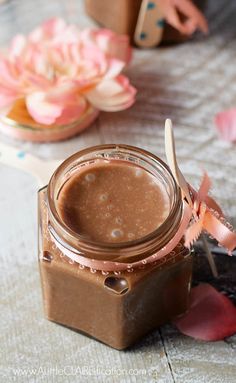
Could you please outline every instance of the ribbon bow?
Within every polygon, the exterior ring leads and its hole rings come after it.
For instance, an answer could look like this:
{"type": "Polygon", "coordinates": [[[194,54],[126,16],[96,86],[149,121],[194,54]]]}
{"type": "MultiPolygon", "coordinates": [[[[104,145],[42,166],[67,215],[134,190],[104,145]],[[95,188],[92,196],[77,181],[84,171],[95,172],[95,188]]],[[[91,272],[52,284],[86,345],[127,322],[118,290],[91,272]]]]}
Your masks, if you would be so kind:
{"type": "Polygon", "coordinates": [[[166,153],[168,163],[174,177],[182,192],[183,206],[183,212],[181,221],[178,229],[172,239],[162,248],[155,253],[150,255],[143,259],[129,263],[122,255],[112,259],[110,257],[106,259],[91,259],[84,254],[75,251],[65,247],[65,245],[60,243],[59,239],[51,228],[51,236],[58,249],[65,255],[82,266],[90,268],[93,271],[100,270],[104,273],[113,272],[119,272],[125,270],[132,271],[138,267],[142,267],[146,264],[151,264],[163,258],[168,254],[170,254],[181,241],[185,235],[185,246],[189,247],[196,240],[203,230],[205,230],[214,237],[224,246],[228,249],[229,253],[236,247],[236,234],[229,228],[229,224],[224,220],[222,212],[220,208],[217,204],[208,194],[211,184],[208,175],[205,173],[200,187],[198,192],[191,186],[186,181],[178,166],[175,151],[174,139],[171,120],[167,120],[165,133],[166,153]]]}
{"type": "Polygon", "coordinates": [[[232,226],[226,221],[220,208],[213,198],[207,196],[211,185],[210,179],[205,172],[198,192],[190,185],[186,181],[178,166],[175,149],[175,144],[172,124],[171,120],[167,119],[165,125],[165,145],[167,161],[174,177],[182,192],[182,197],[184,201],[187,201],[187,210],[189,210],[191,219],[190,223],[185,231],[185,246],[190,247],[199,236],[204,229],[219,242],[223,246],[228,250],[230,256],[232,251],[236,246],[236,233],[232,231],[232,226]]]}
{"type": "Polygon", "coordinates": [[[232,251],[236,246],[236,233],[232,231],[232,226],[226,221],[224,217],[221,209],[214,199],[207,195],[210,189],[211,182],[206,172],[204,174],[198,193],[189,184],[189,189],[192,196],[192,215],[193,217],[191,222],[185,233],[185,244],[188,248],[197,239],[203,230],[205,230],[213,237],[223,246],[228,250],[230,256],[232,251]]]}

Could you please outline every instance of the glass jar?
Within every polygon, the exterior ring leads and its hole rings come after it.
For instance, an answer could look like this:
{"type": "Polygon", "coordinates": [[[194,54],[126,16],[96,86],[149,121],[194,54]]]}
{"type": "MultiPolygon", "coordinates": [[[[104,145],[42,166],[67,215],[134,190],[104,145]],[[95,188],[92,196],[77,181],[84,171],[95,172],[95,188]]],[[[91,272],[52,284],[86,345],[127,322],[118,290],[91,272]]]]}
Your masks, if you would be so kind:
{"type": "Polygon", "coordinates": [[[184,247],[182,239],[169,253],[156,259],[155,256],[160,250],[165,249],[178,230],[183,215],[183,204],[180,191],[167,165],[157,157],[146,151],[132,146],[111,144],[89,148],[73,155],[60,165],[53,175],[48,185],[39,191],[39,261],[44,301],[45,314],[48,319],[81,331],[117,349],[123,349],[129,346],[150,331],[182,314],[187,310],[192,271],[192,256],[190,251],[184,247]],[[114,160],[129,165],[136,164],[161,182],[168,196],[170,209],[167,219],[153,232],[139,239],[118,243],[100,243],[72,231],[62,220],[58,211],[58,199],[61,191],[68,180],[86,166],[88,167],[98,162],[105,161],[110,165],[114,160]]]}

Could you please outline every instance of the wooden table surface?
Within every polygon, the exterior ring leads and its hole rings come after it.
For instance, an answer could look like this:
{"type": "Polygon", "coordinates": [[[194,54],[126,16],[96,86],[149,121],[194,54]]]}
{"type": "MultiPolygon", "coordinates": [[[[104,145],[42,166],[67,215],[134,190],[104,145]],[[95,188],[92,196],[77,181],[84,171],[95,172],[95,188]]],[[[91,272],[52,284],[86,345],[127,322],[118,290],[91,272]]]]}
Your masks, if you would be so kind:
{"type": "MultiPolygon", "coordinates": [[[[197,341],[182,335],[171,325],[167,325],[149,335],[130,350],[119,352],[75,332],[45,320],[43,316],[37,257],[37,183],[28,174],[0,164],[1,187],[0,192],[0,271],[1,279],[0,382],[98,382],[223,383],[236,383],[236,336],[214,343],[197,341]]],[[[132,109],[118,113],[102,113],[93,126],[71,140],[54,144],[34,144],[12,141],[1,135],[1,140],[45,158],[62,159],[82,148],[101,143],[124,143],[136,145],[149,150],[164,158],[164,119],[169,116],[174,121],[178,156],[182,170],[190,182],[197,186],[200,180],[202,166],[208,171],[213,181],[213,193],[224,208],[226,215],[236,223],[236,146],[224,143],[217,138],[213,120],[215,113],[225,108],[236,106],[236,0],[209,0],[207,13],[210,21],[211,33],[208,38],[199,38],[190,43],[177,46],[146,51],[136,50],[128,74],[138,90],[137,102],[132,109]]],[[[56,15],[60,15],[83,26],[93,24],[85,15],[81,1],[48,1],[11,0],[0,2],[0,44],[4,43],[18,31],[26,32],[44,19],[56,15]]],[[[211,276],[205,257],[201,252],[196,253],[194,275],[195,281],[209,281],[235,299],[236,259],[220,255],[216,260],[221,275],[217,280],[211,276]]]]}

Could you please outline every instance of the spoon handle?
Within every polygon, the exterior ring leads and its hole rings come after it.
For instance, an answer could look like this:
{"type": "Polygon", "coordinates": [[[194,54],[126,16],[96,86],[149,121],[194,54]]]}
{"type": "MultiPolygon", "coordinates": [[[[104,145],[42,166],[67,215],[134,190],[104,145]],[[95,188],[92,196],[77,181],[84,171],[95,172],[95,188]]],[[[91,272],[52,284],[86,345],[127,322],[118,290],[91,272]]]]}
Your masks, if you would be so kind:
{"type": "Polygon", "coordinates": [[[61,161],[49,160],[43,160],[38,157],[21,150],[0,142],[0,163],[20,169],[29,173],[37,179],[39,187],[41,187],[47,184],[51,176],[54,171],[59,165],[61,161]]]}
{"type": "Polygon", "coordinates": [[[192,207],[192,200],[190,195],[189,190],[188,184],[178,166],[175,148],[175,144],[173,131],[172,122],[170,119],[167,119],[165,123],[165,150],[168,164],[176,181],[182,192],[182,196],[187,199],[188,204],[192,207]]]}

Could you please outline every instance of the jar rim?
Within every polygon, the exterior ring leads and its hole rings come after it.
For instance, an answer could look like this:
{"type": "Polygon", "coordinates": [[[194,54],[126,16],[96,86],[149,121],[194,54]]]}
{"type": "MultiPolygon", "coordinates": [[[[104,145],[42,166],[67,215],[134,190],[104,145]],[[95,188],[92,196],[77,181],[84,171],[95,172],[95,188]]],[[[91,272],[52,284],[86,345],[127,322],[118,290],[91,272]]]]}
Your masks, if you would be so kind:
{"type": "Polygon", "coordinates": [[[104,144],[90,147],[82,150],[74,154],[61,163],[52,176],[47,187],[47,200],[49,212],[50,222],[53,226],[54,230],[58,234],[57,229],[59,229],[60,233],[65,233],[67,238],[77,241],[80,245],[83,244],[85,248],[97,251],[98,249],[103,252],[112,251],[116,251],[128,249],[136,249],[141,246],[142,247],[148,243],[152,243],[164,232],[168,229],[169,223],[173,221],[175,217],[179,214],[181,220],[182,214],[182,205],[181,192],[167,164],[157,156],[146,150],[134,146],[123,144],[104,144]],[[54,181],[64,174],[64,169],[67,169],[69,165],[73,164],[76,160],[81,159],[87,155],[95,153],[99,150],[100,152],[109,150],[118,154],[120,152],[128,154],[131,153],[135,153],[143,156],[142,159],[145,158],[150,159],[154,164],[159,165],[168,177],[172,187],[174,199],[169,214],[163,223],[158,228],[144,236],[137,239],[124,242],[115,243],[94,241],[70,229],[63,221],[58,213],[53,195],[54,195],[54,181]]]}

